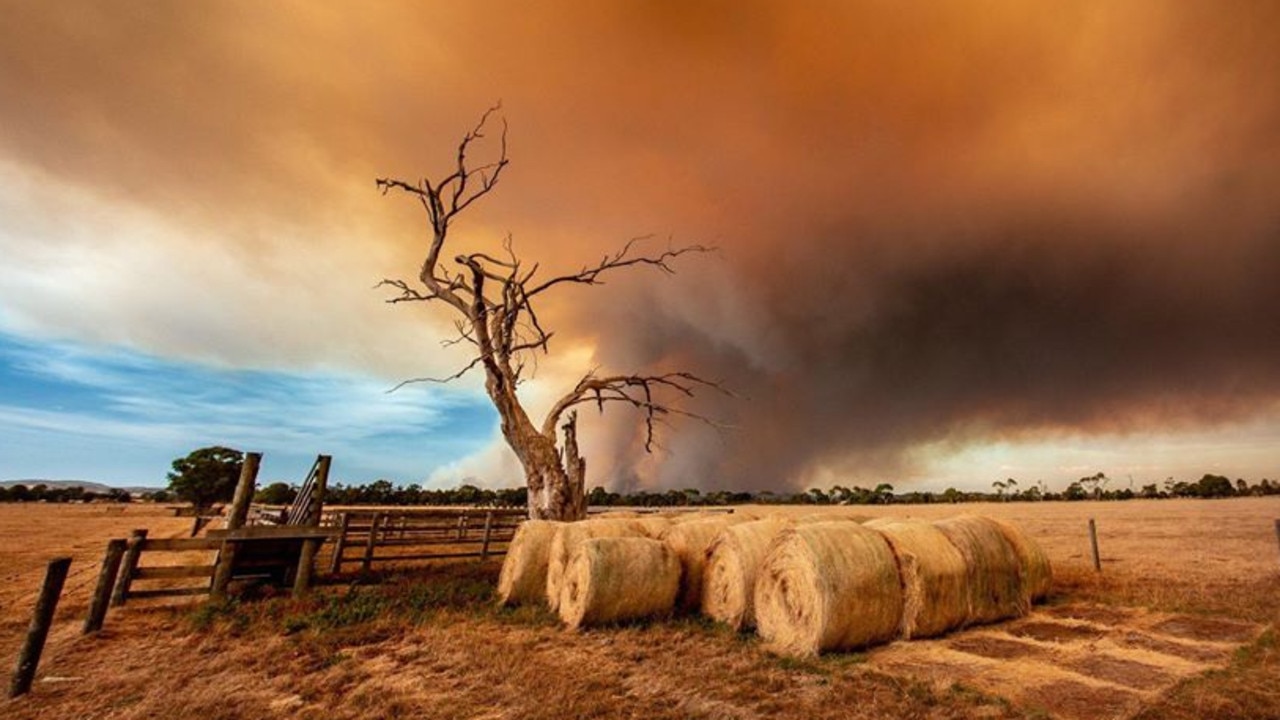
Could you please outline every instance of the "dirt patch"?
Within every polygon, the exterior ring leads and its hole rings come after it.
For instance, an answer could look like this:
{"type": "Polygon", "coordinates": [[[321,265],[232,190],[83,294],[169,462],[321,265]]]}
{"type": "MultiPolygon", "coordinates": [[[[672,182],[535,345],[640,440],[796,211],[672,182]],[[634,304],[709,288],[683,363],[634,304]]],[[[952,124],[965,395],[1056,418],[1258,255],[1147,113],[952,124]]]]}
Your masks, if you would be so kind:
{"type": "Polygon", "coordinates": [[[1199,663],[1225,663],[1230,657],[1230,652],[1222,648],[1214,646],[1196,645],[1164,638],[1158,638],[1144,633],[1129,631],[1112,639],[1122,647],[1147,650],[1199,663]]]}
{"type": "Polygon", "coordinates": [[[1094,654],[1089,656],[1066,662],[1064,666],[1089,677],[1141,690],[1153,690],[1175,682],[1175,676],[1158,667],[1135,661],[1102,654],[1094,654]]]}
{"type": "Polygon", "coordinates": [[[1049,711],[1055,717],[1073,720],[1092,720],[1127,716],[1141,706],[1141,696],[1135,693],[1115,688],[1099,687],[1068,680],[1049,683],[1033,688],[1023,695],[1022,704],[1030,708],[1041,708],[1049,711]]]}
{"type": "Polygon", "coordinates": [[[1256,625],[1218,618],[1189,616],[1179,616],[1164,620],[1152,626],[1152,630],[1175,637],[1196,640],[1232,643],[1241,643],[1251,641],[1259,630],[1256,625]]]}
{"type": "Polygon", "coordinates": [[[957,638],[948,643],[949,647],[955,650],[989,658],[999,659],[1040,658],[1049,655],[1047,651],[1035,645],[1015,640],[989,636],[971,636],[957,638]]]}
{"type": "Polygon", "coordinates": [[[1012,635],[1048,642],[1061,643],[1102,639],[1106,635],[1106,631],[1096,627],[1077,625],[1072,625],[1043,621],[1032,621],[1012,625],[1005,630],[1012,635]]]}
{"type": "Polygon", "coordinates": [[[1129,623],[1136,614],[1132,611],[1127,609],[1092,605],[1065,605],[1049,608],[1045,608],[1044,612],[1049,615],[1060,618],[1078,620],[1107,625],[1123,625],[1129,623]]]}

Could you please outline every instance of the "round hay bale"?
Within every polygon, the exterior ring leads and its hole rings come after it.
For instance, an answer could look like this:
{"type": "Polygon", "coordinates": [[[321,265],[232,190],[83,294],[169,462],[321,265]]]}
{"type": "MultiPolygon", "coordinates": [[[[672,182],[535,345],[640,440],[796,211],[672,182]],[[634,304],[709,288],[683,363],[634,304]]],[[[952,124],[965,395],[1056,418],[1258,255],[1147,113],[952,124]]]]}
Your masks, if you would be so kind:
{"type": "Polygon", "coordinates": [[[963,556],[941,531],[927,521],[883,518],[864,523],[865,527],[878,531],[886,538],[897,559],[904,600],[901,635],[905,639],[937,636],[964,625],[968,616],[967,565],[963,556]]]}
{"type": "Polygon", "coordinates": [[[668,615],[672,611],[679,588],[680,562],[668,546],[656,540],[636,537],[606,537],[586,540],[578,545],[565,572],[559,605],[560,618],[572,629],[606,623],[668,615]]]}
{"type": "Polygon", "coordinates": [[[573,553],[581,542],[589,539],[605,537],[645,537],[645,532],[635,519],[617,518],[613,519],[595,519],[560,524],[550,544],[546,581],[546,595],[547,603],[551,610],[555,611],[558,605],[564,573],[573,553]]]}
{"type": "Polygon", "coordinates": [[[854,649],[893,639],[898,634],[903,610],[903,596],[895,556],[883,535],[856,523],[838,521],[795,526],[779,535],[772,544],[759,571],[755,589],[755,605],[759,632],[773,651],[793,656],[811,656],[827,650],[854,649]]]}
{"type": "Polygon", "coordinates": [[[989,518],[973,515],[961,515],[937,521],[933,523],[952,543],[964,558],[967,566],[968,606],[968,618],[966,625],[993,622],[1025,614],[1030,605],[1023,590],[1021,564],[1016,552],[997,524],[989,518]]]}
{"type": "Polygon", "coordinates": [[[671,549],[681,563],[680,590],[676,605],[678,611],[691,613],[699,611],[702,601],[702,589],[708,549],[714,540],[733,523],[728,517],[707,517],[695,522],[686,522],[672,525],[663,532],[659,539],[671,549]]]}
{"type": "Polygon", "coordinates": [[[1048,595],[1052,582],[1052,569],[1047,556],[1041,547],[1020,528],[1012,523],[994,518],[990,519],[998,526],[1012,546],[1020,561],[1023,585],[1023,592],[1029,603],[1042,600],[1048,595]]]}
{"type": "Polygon", "coordinates": [[[739,523],[725,528],[709,546],[704,570],[701,607],[704,614],[739,631],[755,627],[754,590],[757,574],[771,543],[779,533],[792,526],[791,522],[779,517],[739,523]]]}
{"type": "Polygon", "coordinates": [[[499,578],[497,592],[500,604],[515,605],[545,602],[548,565],[552,541],[561,522],[544,520],[526,520],[519,525],[508,547],[499,578]]]}

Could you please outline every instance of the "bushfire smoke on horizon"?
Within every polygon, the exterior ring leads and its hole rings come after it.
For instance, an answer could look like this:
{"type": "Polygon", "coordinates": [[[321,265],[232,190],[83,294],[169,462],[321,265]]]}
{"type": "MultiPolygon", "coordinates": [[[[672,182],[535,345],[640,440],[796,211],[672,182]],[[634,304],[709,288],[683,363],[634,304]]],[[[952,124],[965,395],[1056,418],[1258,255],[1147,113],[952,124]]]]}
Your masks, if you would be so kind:
{"type": "MultiPolygon", "coordinates": [[[[84,190],[125,216],[142,211],[186,232],[145,245],[111,242],[158,265],[182,257],[190,313],[218,318],[216,331],[146,309],[172,298],[173,287],[122,281],[109,285],[113,302],[94,307],[63,284],[32,285],[7,300],[10,325],[110,342],[113,326],[151,349],[233,362],[358,366],[392,378],[452,371],[463,356],[435,351],[449,317],[380,308],[366,289],[383,276],[412,275],[424,234],[413,204],[376,197],[372,177],[436,175],[447,168],[459,137],[497,97],[510,124],[511,169],[499,189],[456,228],[458,242],[493,243],[510,230],[519,252],[550,267],[573,269],[641,234],[655,233],[648,248],[703,241],[720,251],[678,263],[675,278],[638,273],[564,296],[545,311],[557,338],[534,393],[550,396],[591,365],[616,371],[686,369],[721,382],[738,397],[707,393],[689,407],[732,426],[722,431],[683,422],[661,433],[662,452],[647,456],[633,414],[583,418],[589,466],[604,484],[762,488],[829,478],[924,477],[931,461],[986,443],[1192,432],[1259,418],[1280,428],[1280,6],[1265,2],[1033,4],[996,0],[947,3],[862,2],[382,3],[355,14],[308,3],[125,5],[15,3],[0,34],[1,170],[50,190],[45,205],[84,190]],[[317,313],[330,319],[324,344],[315,339],[317,313]],[[272,298],[278,320],[262,325],[264,298],[272,298]],[[268,288],[255,295],[230,291],[243,282],[268,288]]],[[[24,254],[8,272],[28,279],[74,256],[90,289],[124,268],[81,234],[59,235],[58,213],[19,208],[16,223],[66,252],[24,254]]]]}

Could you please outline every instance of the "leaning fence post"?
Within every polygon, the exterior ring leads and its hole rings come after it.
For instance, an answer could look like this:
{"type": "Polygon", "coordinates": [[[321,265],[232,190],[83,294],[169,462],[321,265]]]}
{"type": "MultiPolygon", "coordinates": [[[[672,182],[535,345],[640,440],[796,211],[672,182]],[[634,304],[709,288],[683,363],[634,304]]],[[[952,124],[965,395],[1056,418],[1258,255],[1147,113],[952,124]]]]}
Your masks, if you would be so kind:
{"type": "Polygon", "coordinates": [[[243,527],[246,522],[250,503],[252,502],[262,454],[255,452],[247,452],[244,458],[240,474],[226,522],[226,529],[235,530],[243,527]]]}
{"type": "Polygon", "coordinates": [[[9,697],[14,698],[29,692],[43,649],[71,561],[70,557],[62,557],[49,562],[25,642],[20,652],[16,670],[9,689],[9,697]]]}
{"type": "Polygon", "coordinates": [[[113,539],[108,542],[99,576],[82,633],[86,634],[100,630],[102,627],[127,543],[126,539],[113,539]]]}
{"type": "Polygon", "coordinates": [[[216,560],[214,575],[211,582],[210,591],[211,598],[215,600],[221,600],[226,597],[227,589],[231,581],[238,549],[238,544],[234,539],[224,538],[216,560]]]}
{"type": "Polygon", "coordinates": [[[1095,571],[1101,571],[1101,565],[1098,544],[1096,524],[1094,518],[1089,518],[1088,523],[1089,535],[1090,539],[1092,560],[1095,571]]]}
{"type": "Polygon", "coordinates": [[[125,604],[134,574],[137,568],[144,543],[149,532],[145,529],[135,529],[131,535],[123,561],[120,574],[117,580],[111,602],[111,606],[120,606],[125,604]]]}

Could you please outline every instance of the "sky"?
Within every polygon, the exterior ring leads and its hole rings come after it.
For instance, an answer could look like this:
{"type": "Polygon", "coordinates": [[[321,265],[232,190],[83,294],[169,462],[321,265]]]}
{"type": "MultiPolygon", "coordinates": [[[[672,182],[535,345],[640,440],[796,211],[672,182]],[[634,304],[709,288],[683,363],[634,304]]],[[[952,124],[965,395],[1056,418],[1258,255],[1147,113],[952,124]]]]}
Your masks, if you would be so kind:
{"type": "Polygon", "coordinates": [[[406,198],[377,193],[373,179],[439,177],[449,171],[459,138],[497,101],[507,123],[510,164],[495,192],[466,211],[449,240],[460,248],[492,250],[509,234],[518,253],[552,272],[573,272],[638,236],[649,253],[692,242],[716,246],[716,253],[679,259],[675,275],[640,271],[550,297],[539,313],[557,335],[522,394],[536,416],[587,371],[693,371],[734,391],[695,398],[687,406],[723,427],[673,423],[650,455],[633,413],[583,414],[581,429],[592,483],[612,488],[780,489],[890,482],[900,489],[985,488],[1004,477],[1056,486],[1102,470],[1123,486],[1217,473],[1257,480],[1280,472],[1280,7],[1268,2],[1081,2],[1048,6],[1011,0],[807,2],[203,2],[0,2],[0,422],[0,479],[49,478],[160,486],[171,459],[209,443],[265,452],[264,475],[300,481],[316,452],[332,454],[338,481],[514,486],[520,479],[477,377],[386,392],[404,379],[448,375],[466,364],[447,308],[386,304],[378,280],[414,277],[427,239],[421,209],[406,198]]]}

